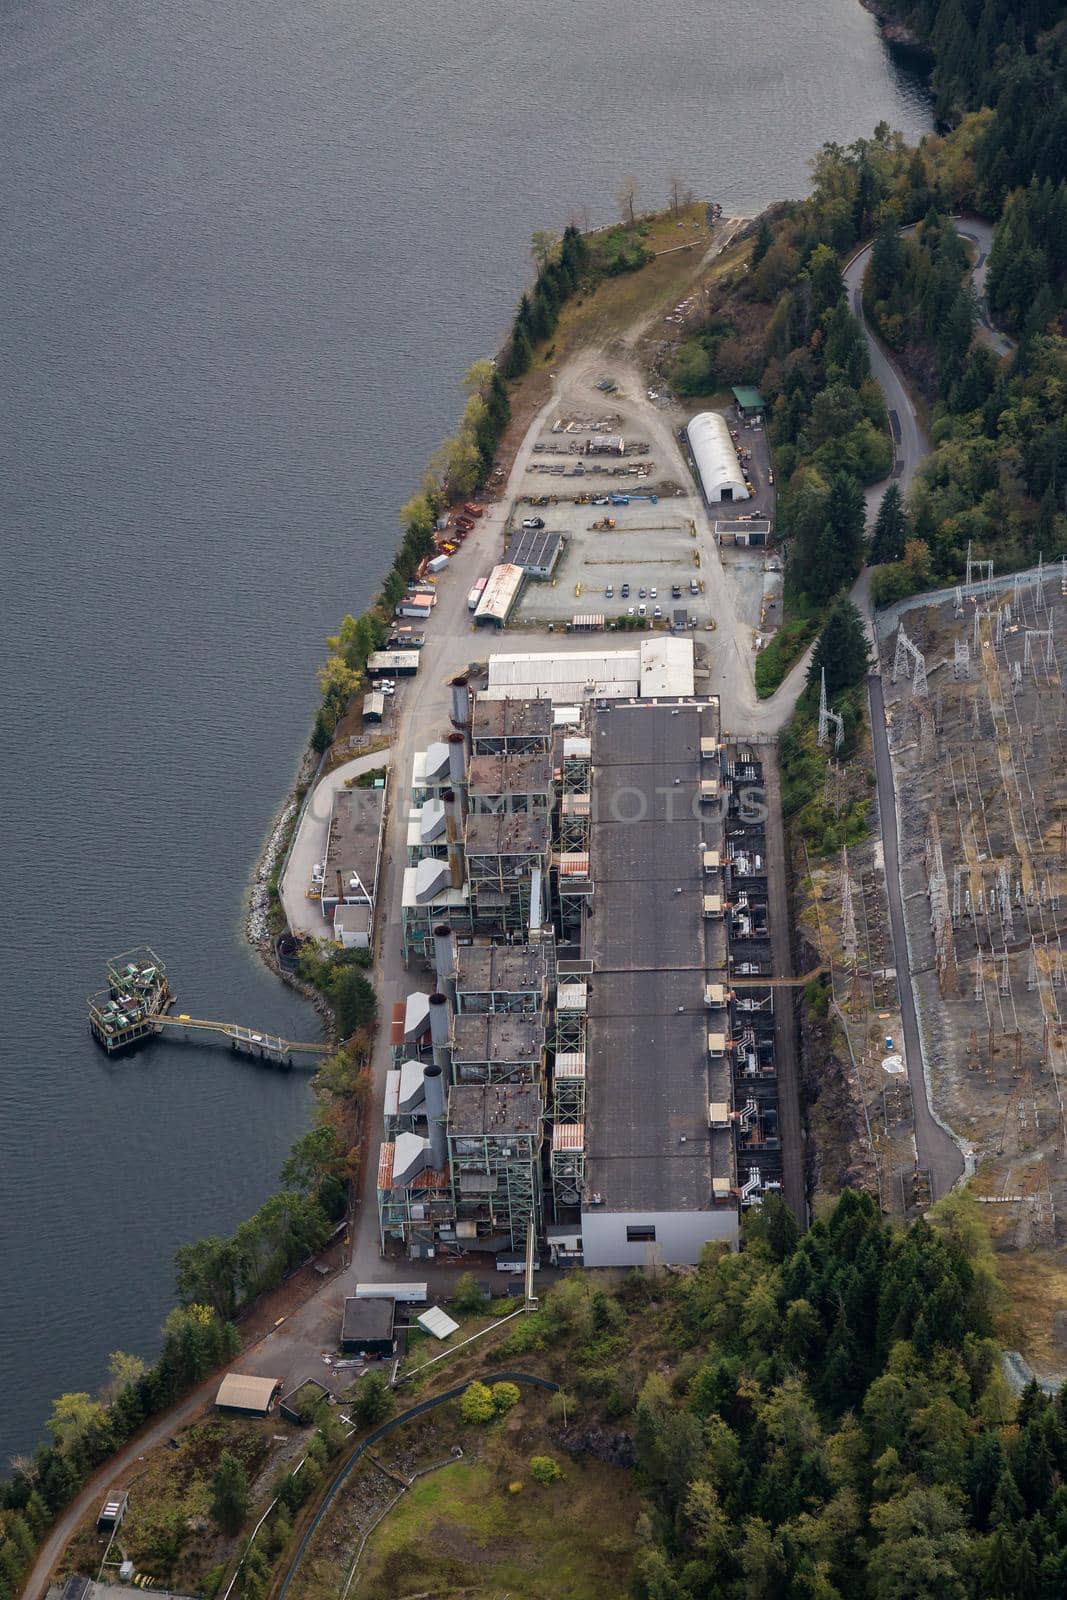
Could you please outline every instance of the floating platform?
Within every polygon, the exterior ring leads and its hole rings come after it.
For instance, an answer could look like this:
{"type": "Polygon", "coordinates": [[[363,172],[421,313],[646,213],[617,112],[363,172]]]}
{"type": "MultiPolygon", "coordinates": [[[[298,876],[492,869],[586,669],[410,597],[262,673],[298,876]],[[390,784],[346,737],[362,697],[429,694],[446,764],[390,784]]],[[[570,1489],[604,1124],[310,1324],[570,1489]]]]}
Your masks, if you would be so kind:
{"type": "Polygon", "coordinates": [[[165,965],[149,946],[134,948],[108,960],[106,967],[106,988],[87,998],[89,1029],[96,1040],[110,1055],[127,1049],[160,1032],[160,1020],[176,1002],[168,981],[165,965]]]}
{"type": "Polygon", "coordinates": [[[172,1035],[192,1043],[197,1034],[229,1044],[230,1049],[276,1065],[293,1066],[295,1057],[316,1058],[328,1054],[330,1046],[323,1042],[298,1042],[239,1024],[170,1014],[177,1000],[168,981],[165,965],[147,945],[126,952],[106,962],[107,988],[88,997],[88,1023],[92,1036],[110,1056],[137,1045],[166,1031],[172,1035]]]}

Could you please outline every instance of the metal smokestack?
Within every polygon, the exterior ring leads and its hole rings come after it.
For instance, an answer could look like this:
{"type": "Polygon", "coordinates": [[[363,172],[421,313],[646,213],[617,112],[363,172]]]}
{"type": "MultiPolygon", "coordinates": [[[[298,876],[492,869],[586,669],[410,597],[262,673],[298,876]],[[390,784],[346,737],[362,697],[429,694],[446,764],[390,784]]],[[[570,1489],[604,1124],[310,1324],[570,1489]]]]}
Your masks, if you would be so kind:
{"type": "Polygon", "coordinates": [[[446,995],[442,993],[434,993],[429,1000],[430,1026],[433,1062],[436,1067],[447,1071],[451,1077],[451,1045],[450,1022],[451,1012],[446,995]]]}
{"type": "Polygon", "coordinates": [[[453,726],[463,737],[468,762],[472,753],[472,695],[466,678],[461,676],[451,682],[452,698],[452,706],[451,719],[453,726]]]}
{"type": "Polygon", "coordinates": [[[449,764],[449,780],[459,797],[462,816],[466,817],[469,807],[467,791],[467,765],[466,750],[463,735],[457,732],[452,732],[447,737],[449,764]]]}
{"type": "Polygon", "coordinates": [[[447,1170],[447,1134],[445,1112],[445,1081],[441,1068],[435,1064],[425,1068],[424,1080],[425,1106],[427,1117],[431,1164],[436,1173],[447,1170]]]}
{"type": "Polygon", "coordinates": [[[446,923],[434,925],[433,934],[438,991],[446,995],[453,1011],[457,1010],[457,978],[458,972],[455,946],[450,925],[446,923]]]}
{"type": "Polygon", "coordinates": [[[465,858],[463,842],[463,822],[457,797],[455,791],[451,788],[444,791],[442,796],[445,812],[446,832],[448,848],[448,859],[451,876],[452,888],[461,889],[465,880],[465,858]]]}

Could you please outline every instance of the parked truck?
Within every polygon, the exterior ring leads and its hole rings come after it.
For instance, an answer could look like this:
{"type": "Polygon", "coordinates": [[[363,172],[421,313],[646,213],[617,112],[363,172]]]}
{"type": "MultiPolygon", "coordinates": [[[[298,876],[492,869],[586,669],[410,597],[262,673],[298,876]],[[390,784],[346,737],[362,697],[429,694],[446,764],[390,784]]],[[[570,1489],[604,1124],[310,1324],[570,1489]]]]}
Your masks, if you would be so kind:
{"type": "Polygon", "coordinates": [[[472,613],[476,611],[487,582],[487,577],[484,576],[476,580],[469,593],[468,598],[468,610],[472,613]]]}

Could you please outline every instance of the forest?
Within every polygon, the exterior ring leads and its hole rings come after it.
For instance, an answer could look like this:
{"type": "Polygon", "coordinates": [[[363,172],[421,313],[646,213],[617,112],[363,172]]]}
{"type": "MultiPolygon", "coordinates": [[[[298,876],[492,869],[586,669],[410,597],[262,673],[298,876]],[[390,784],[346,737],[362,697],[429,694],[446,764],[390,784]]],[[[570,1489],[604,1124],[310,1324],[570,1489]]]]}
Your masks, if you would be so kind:
{"type": "Polygon", "coordinates": [[[672,1372],[652,1371],[640,1391],[632,1418],[637,1468],[647,1498],[635,1590],[641,1600],[1052,1600],[1067,1587],[1067,1393],[1051,1398],[1032,1386],[1018,1399],[1006,1386],[992,1332],[997,1286],[976,1205],[960,1196],[941,1206],[939,1220],[896,1232],[883,1221],[872,1198],[848,1193],[801,1237],[787,1208],[773,1199],[750,1221],[742,1253],[715,1255],[674,1291],[667,1314],[682,1356],[672,1372]]]}

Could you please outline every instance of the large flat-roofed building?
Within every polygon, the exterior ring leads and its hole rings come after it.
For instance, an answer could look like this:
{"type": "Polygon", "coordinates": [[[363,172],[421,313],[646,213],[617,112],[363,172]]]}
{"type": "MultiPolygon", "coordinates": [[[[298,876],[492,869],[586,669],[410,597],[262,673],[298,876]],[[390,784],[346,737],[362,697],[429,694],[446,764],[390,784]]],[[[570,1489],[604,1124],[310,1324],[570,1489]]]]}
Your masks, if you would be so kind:
{"type": "Polygon", "coordinates": [[[709,503],[748,501],[750,494],[726,420],[718,412],[702,412],[694,416],[687,427],[687,437],[705,499],[709,503]]]}
{"type": "Polygon", "coordinates": [[[722,1028],[708,1009],[708,987],[722,982],[726,941],[721,922],[708,922],[703,909],[712,870],[708,852],[723,851],[723,821],[719,805],[704,789],[719,762],[719,705],[713,701],[677,706],[641,702],[596,710],[592,728],[593,814],[590,875],[594,888],[587,1021],[587,1096],[583,1136],[585,1163],[581,1216],[584,1262],[591,1267],[695,1262],[708,1240],[737,1241],[739,1219],[731,1110],[731,1073],[722,1028]]]}
{"type": "Polygon", "coordinates": [[[452,1022],[452,1064],[456,1083],[537,1083],[542,1075],[545,1041],[544,1026],[540,1015],[515,1012],[459,1014],[452,1022]]]}
{"type": "Polygon", "coordinates": [[[323,914],[331,919],[338,904],[374,906],[379,868],[384,814],[385,788],[357,788],[337,790],[333,800],[324,867],[322,891],[323,914]]]}
{"type": "Polygon", "coordinates": [[[488,686],[479,698],[482,705],[497,699],[548,699],[554,704],[583,704],[595,699],[694,695],[694,646],[691,639],[655,633],[630,648],[536,653],[493,653],[489,659],[488,686]]]}
{"type": "MultiPolygon", "coordinates": [[[[552,703],[544,698],[523,699],[515,696],[504,699],[490,699],[479,693],[474,702],[470,717],[473,754],[477,756],[498,753],[520,754],[535,751],[546,751],[550,748],[554,725],[552,703]]],[[[490,659],[490,672],[499,658],[495,653],[490,659]]]]}
{"type": "Polygon", "coordinates": [[[460,951],[456,981],[457,1006],[461,1015],[504,1012],[533,1013],[542,1010],[547,1003],[552,949],[551,943],[536,944],[496,944],[485,946],[466,946],[460,951]]]}
{"type": "Polygon", "coordinates": [[[500,753],[474,756],[470,763],[468,775],[468,792],[471,809],[478,812],[527,811],[548,811],[552,801],[552,760],[548,751],[517,754],[500,753]]]}

